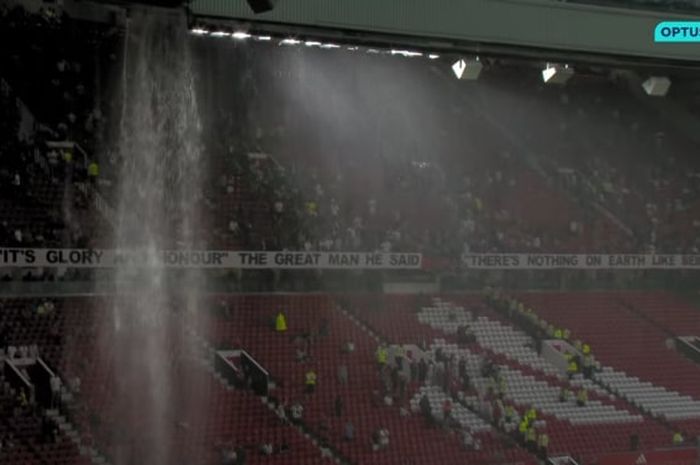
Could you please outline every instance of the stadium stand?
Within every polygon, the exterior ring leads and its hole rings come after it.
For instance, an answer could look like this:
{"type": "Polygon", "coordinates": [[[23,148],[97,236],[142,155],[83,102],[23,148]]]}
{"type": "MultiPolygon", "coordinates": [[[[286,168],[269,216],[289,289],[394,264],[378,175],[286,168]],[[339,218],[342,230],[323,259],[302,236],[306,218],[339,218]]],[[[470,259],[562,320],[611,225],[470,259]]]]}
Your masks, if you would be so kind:
{"type": "MultiPolygon", "coordinates": [[[[619,347],[635,348],[632,336],[640,331],[634,323],[635,316],[619,304],[621,294],[609,293],[552,294],[518,294],[544,316],[589,340],[604,367],[594,378],[600,385],[581,379],[568,380],[536,353],[529,338],[487,307],[480,296],[448,296],[424,299],[413,296],[358,297],[346,296],[336,303],[332,297],[308,295],[224,297],[231,314],[215,312],[207,324],[214,347],[247,349],[272,375],[275,387],[270,395],[288,405],[300,401],[304,407],[304,424],[314,436],[327,433],[327,442],[349,460],[365,463],[400,463],[402,453],[432,463],[461,457],[487,464],[494,456],[506,461],[528,460],[524,451],[511,444],[501,426],[482,413],[480,399],[492,381],[479,372],[485,359],[497,365],[506,384],[505,398],[521,415],[532,406],[537,410],[540,428],[550,434],[550,453],[571,454],[587,463],[602,453],[628,450],[630,435],[637,434],[644,448],[669,446],[671,430],[653,418],[660,418],[692,434],[696,431],[695,402],[686,393],[696,396],[691,374],[698,370],[660,344],[661,356],[648,359],[652,371],[633,364],[619,347]],[[382,330],[393,326],[394,348],[406,330],[405,347],[436,360],[439,353],[465,359],[473,389],[460,398],[432,382],[409,382],[409,393],[398,403],[387,407],[381,395],[383,383],[377,370],[375,353],[382,330]],[[455,399],[454,418],[482,443],[482,451],[463,452],[458,439],[440,429],[425,429],[417,415],[422,395],[426,393],[436,414],[446,399],[455,399]],[[591,308],[591,318],[612,312],[615,319],[626,318],[624,341],[583,322],[565,318],[569,314],[580,314],[580,306],[591,308]],[[577,389],[584,385],[590,392],[585,408],[557,400],[562,388],[577,389]],[[391,431],[390,454],[372,451],[369,443],[374,431],[383,427],[391,431]],[[465,347],[454,339],[458,327],[466,323],[476,339],[465,347]],[[315,393],[305,394],[304,373],[311,367],[317,372],[318,382],[315,393]],[[288,331],[282,334],[275,331],[272,319],[280,309],[287,315],[288,331]],[[393,321],[402,321],[402,326],[382,324],[382,316],[365,325],[365,315],[379,315],[387,310],[393,321]],[[344,426],[349,419],[355,427],[355,442],[343,442],[344,426]],[[334,401],[339,395],[346,407],[342,418],[334,417],[334,401]],[[432,448],[412,449],[414,437],[428,438],[432,448]],[[348,367],[348,385],[343,385],[337,378],[340,364],[348,367]],[[299,362],[297,350],[307,345],[307,360],[299,362]],[[349,341],[354,345],[352,353],[343,351],[349,341]],[[427,352],[418,348],[428,341],[427,352]]],[[[98,332],[90,316],[96,302],[89,299],[52,299],[49,313],[36,310],[49,301],[18,299],[3,302],[3,337],[6,345],[38,344],[41,356],[57,368],[65,380],[80,378],[80,388],[66,414],[81,433],[81,444],[99,447],[109,458],[121,453],[105,423],[95,420],[96,413],[133,429],[137,419],[118,418],[118,407],[108,403],[115,386],[103,377],[108,371],[96,348],[98,332]]],[[[187,389],[205,389],[215,411],[240,412],[234,416],[214,416],[201,428],[209,433],[196,434],[195,418],[179,418],[181,424],[193,423],[186,439],[180,438],[180,454],[205,454],[213,462],[225,440],[254,446],[268,437],[267,429],[248,428],[252,424],[276,424],[277,418],[261,399],[221,383],[200,360],[182,362],[181,377],[197,381],[179,391],[186,398],[187,389]]],[[[322,460],[318,451],[299,433],[288,426],[277,428],[273,441],[290,446],[289,457],[301,460],[322,460]]],[[[40,446],[28,434],[26,456],[35,457],[45,449],[70,463],[78,447],[64,438],[49,446],[40,446]]],[[[11,431],[36,431],[41,420],[29,418],[9,425],[11,431]]],[[[655,329],[639,333],[650,347],[655,329]]],[[[644,299],[644,294],[630,294],[629,299],[644,299]]],[[[138,428],[128,437],[137,441],[138,428]]],[[[638,319],[639,326],[649,326],[647,321],[638,319]]]]}
{"type": "Polygon", "coordinates": [[[645,410],[695,434],[697,430],[697,418],[700,413],[697,386],[698,367],[676,352],[669,350],[666,344],[667,334],[646,320],[640,318],[623,305],[624,294],[592,293],[567,293],[546,295],[524,294],[519,297],[535,309],[539,315],[556,324],[570,329],[573,335],[589,342],[604,368],[596,377],[620,395],[645,410]]]}
{"type": "MultiPolygon", "coordinates": [[[[434,334],[431,329],[441,329],[446,334],[454,336],[459,326],[467,324],[474,333],[478,347],[500,364],[507,383],[506,398],[512,400],[519,408],[526,409],[533,405],[545,419],[551,440],[550,450],[569,453],[585,460],[593,460],[600,450],[597,445],[604,444],[607,451],[628,451],[630,435],[639,434],[645,447],[658,447],[670,444],[670,432],[660,425],[642,415],[638,408],[587,380],[573,380],[569,382],[562,376],[556,376],[556,369],[534,351],[534,344],[529,337],[508,325],[499,322],[493,313],[485,307],[480,296],[446,296],[421,309],[413,318],[427,323],[425,333],[413,335],[413,339],[424,340],[434,334]],[[572,404],[561,404],[558,398],[561,388],[568,388],[574,392],[582,385],[589,390],[589,403],[582,409],[572,404]],[[480,316],[473,319],[472,311],[480,316]],[[450,303],[453,298],[460,304],[450,303]]],[[[420,327],[412,325],[410,316],[418,301],[405,296],[398,296],[392,305],[393,296],[386,298],[388,308],[395,308],[387,321],[400,322],[408,328],[407,339],[411,339],[411,333],[420,331],[420,327]]],[[[453,343],[441,342],[442,346],[449,352],[461,353],[471,358],[477,357],[453,343]]],[[[374,315],[382,312],[374,306],[360,313],[361,317],[368,316],[367,321],[381,322],[374,315]]],[[[476,383],[488,381],[476,374],[476,383]]],[[[379,322],[377,331],[381,332],[383,326],[379,322]]],[[[471,362],[476,367],[480,366],[478,362],[471,362]]],[[[357,304],[352,308],[361,309],[357,304]]]]}
{"type": "Polygon", "coordinates": [[[486,432],[478,430],[474,432],[483,440],[483,450],[476,452],[461,451],[458,439],[439,431],[425,429],[417,418],[401,416],[399,409],[408,407],[408,394],[394,406],[383,406],[382,385],[377,369],[374,355],[378,341],[338,309],[332,298],[324,296],[273,296],[245,296],[226,299],[229,305],[234,311],[231,320],[220,320],[212,326],[213,339],[221,344],[244,348],[278,379],[278,389],[274,396],[291,403],[299,400],[304,406],[305,422],[316,431],[323,422],[328,427],[331,440],[336,442],[341,453],[357,463],[396,463],[410,459],[426,463],[437,463],[461,459],[472,460],[478,463],[489,463],[496,455],[507,461],[525,458],[523,452],[516,449],[507,450],[486,432]],[[371,433],[383,427],[387,428],[391,434],[390,453],[379,457],[370,448],[371,433]],[[288,334],[276,334],[270,320],[278,310],[288,315],[288,334]],[[312,367],[319,377],[316,392],[311,395],[304,394],[304,373],[312,367]],[[348,418],[355,427],[356,443],[345,444],[341,441],[344,425],[348,418]],[[339,419],[332,416],[332,406],[337,396],[341,397],[347,410],[347,419],[339,419]],[[298,362],[297,349],[304,345],[303,338],[312,338],[308,361],[298,362]],[[348,385],[338,383],[337,370],[342,364],[348,367],[348,385]],[[353,342],[354,351],[346,354],[343,349],[348,342],[353,342]],[[415,443],[415,437],[426,437],[428,445],[415,443]]]}
{"type": "MultiPolygon", "coordinates": [[[[433,256],[456,256],[464,252],[558,252],[611,251],[618,252],[695,250],[697,179],[691,158],[692,146],[683,135],[659,121],[647,106],[621,94],[613,84],[594,82],[563,90],[539,90],[507,118],[489,114],[481,120],[470,117],[470,134],[480,135],[480,151],[471,151],[468,160],[458,153],[435,154],[415,161],[405,157],[394,160],[365,155],[360,164],[350,158],[339,158],[332,164],[322,161],[323,154],[306,154],[308,163],[299,163],[299,147],[252,160],[248,154],[263,151],[264,139],[257,141],[257,150],[225,143],[210,148],[222,152],[213,158],[204,198],[206,210],[218,213],[207,240],[213,246],[273,250],[287,248],[322,250],[421,250],[433,256]],[[572,131],[575,124],[585,124],[602,137],[583,139],[572,131]],[[535,127],[522,124],[533,111],[550,119],[535,127]],[[515,151],[514,142],[529,144],[526,155],[515,151]],[[607,157],[582,157],[580,151],[584,149],[607,157]],[[610,126],[605,130],[594,124],[602,117],[610,126]],[[626,134],[643,134],[644,138],[622,136],[626,134]],[[625,145],[630,139],[637,142],[634,148],[625,145]]],[[[93,86],[115,62],[118,34],[109,28],[43,12],[31,14],[18,7],[3,12],[3,37],[13,46],[4,50],[1,59],[14,64],[3,76],[10,92],[32,111],[40,132],[5,151],[21,151],[20,173],[8,165],[6,185],[11,186],[16,173],[25,199],[2,210],[7,222],[5,243],[16,244],[14,232],[20,230],[23,243],[84,244],[109,230],[108,225],[92,225],[87,219],[105,222],[101,215],[89,210],[94,200],[79,189],[66,187],[86,182],[86,163],[111,123],[106,116],[112,113],[93,86]],[[87,152],[75,151],[72,183],[65,181],[63,152],[45,147],[45,140],[66,140],[79,143],[87,152]],[[67,219],[65,201],[76,204],[67,219]],[[74,47],[74,43],[89,43],[89,50],[74,47]],[[41,227],[36,219],[53,218],[41,227]]],[[[102,162],[98,187],[107,203],[115,206],[114,178],[118,171],[113,153],[102,162]]],[[[506,72],[490,79],[520,92],[524,83],[513,84],[512,76],[506,72]]],[[[485,90],[497,109],[503,95],[485,90]]],[[[221,119],[232,122],[241,115],[233,114],[221,119]]],[[[254,86],[270,86],[263,80],[256,80],[254,86]]],[[[436,98],[449,102],[449,92],[436,98]]],[[[453,130],[463,130],[455,121],[453,130]]]]}
{"type": "MultiPolygon", "coordinates": [[[[175,408],[163,430],[174,457],[192,465],[221,465],[235,455],[238,464],[436,465],[440,464],[529,465],[546,456],[571,456],[581,465],[595,464],[608,454],[668,449],[680,430],[687,439],[700,435],[700,375],[698,365],[676,351],[676,337],[700,337],[699,309],[676,294],[658,291],[558,291],[509,293],[526,307],[514,315],[491,294],[337,294],[327,293],[217,295],[200,302],[200,326],[189,328],[173,303],[173,324],[185,328],[186,352],[169,345],[166,376],[179,382],[172,390],[175,408]],[[211,361],[217,350],[246,350],[270,375],[269,393],[262,395],[224,378],[211,361]],[[532,331],[534,321],[552,339],[590,343],[596,364],[591,374],[566,374],[538,349],[543,339],[532,331]],[[527,427],[549,439],[544,455],[517,428],[532,410],[537,416],[527,427]],[[194,394],[205,399],[204,415],[187,407],[194,394]],[[280,311],[287,317],[282,331],[275,323],[280,311]],[[296,406],[304,407],[301,418],[292,418],[296,406]],[[567,337],[555,337],[555,330],[569,331],[567,337]]],[[[464,252],[618,253],[657,252],[699,253],[700,187],[693,142],[649,108],[607,81],[579,84],[555,90],[514,78],[514,70],[495,72],[482,98],[508,111],[496,114],[468,101],[463,109],[452,102],[457,84],[453,82],[438,91],[429,113],[445,108],[453,115],[444,132],[469,136],[474,146],[440,153],[391,157],[344,149],[336,156],[277,141],[271,133],[294,133],[308,123],[301,118],[240,143],[237,138],[250,127],[237,124],[244,111],[223,109],[206,151],[210,157],[199,207],[204,211],[202,247],[229,250],[418,251],[451,269],[464,252]],[[543,115],[539,127],[528,124],[531,114],[543,115]],[[509,94],[522,95],[522,104],[514,109],[509,94]]],[[[37,12],[0,8],[0,113],[0,247],[102,247],[110,243],[120,161],[107,137],[114,112],[102,86],[116,65],[120,31],[109,26],[74,20],[49,6],[37,12]],[[99,177],[87,168],[99,157],[99,177]]],[[[0,298],[0,465],[147,465],[154,419],[140,416],[126,382],[112,378],[116,354],[104,325],[115,312],[108,297],[62,297],[50,296],[0,298]],[[22,376],[38,388],[47,382],[14,366],[22,350],[33,351],[64,383],[50,407],[22,390],[22,376]]],[[[83,280],[91,275],[64,270],[0,270],[2,281],[83,280]]],[[[338,81],[338,92],[353,93],[352,78],[338,81]]],[[[357,113],[371,115],[376,102],[363,102],[357,113]]],[[[246,77],[257,86],[273,86],[269,80],[246,77]]],[[[324,276],[313,269],[308,281],[324,276]]]]}

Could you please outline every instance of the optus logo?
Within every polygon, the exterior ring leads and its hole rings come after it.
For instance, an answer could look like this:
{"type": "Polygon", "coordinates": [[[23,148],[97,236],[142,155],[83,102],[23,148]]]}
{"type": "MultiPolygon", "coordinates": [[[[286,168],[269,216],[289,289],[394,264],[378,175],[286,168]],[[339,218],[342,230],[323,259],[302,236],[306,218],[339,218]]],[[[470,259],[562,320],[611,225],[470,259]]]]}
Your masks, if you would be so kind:
{"type": "Polygon", "coordinates": [[[700,22],[686,22],[666,21],[658,24],[655,29],[654,34],[654,42],[700,42],[700,22]]]}

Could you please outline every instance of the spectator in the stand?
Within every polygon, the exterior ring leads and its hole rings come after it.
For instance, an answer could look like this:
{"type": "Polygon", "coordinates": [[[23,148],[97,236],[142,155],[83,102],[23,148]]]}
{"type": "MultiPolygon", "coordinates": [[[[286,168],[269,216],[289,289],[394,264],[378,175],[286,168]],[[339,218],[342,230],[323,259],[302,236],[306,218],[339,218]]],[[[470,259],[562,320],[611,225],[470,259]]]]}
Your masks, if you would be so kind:
{"type": "Polygon", "coordinates": [[[587,404],[588,400],[588,393],[586,389],[581,387],[577,393],[576,400],[576,402],[579,407],[583,407],[587,404]]]}
{"type": "Polygon", "coordinates": [[[388,359],[388,352],[387,348],[383,345],[379,345],[376,351],[376,356],[377,364],[379,369],[382,370],[386,367],[388,359]]]}
{"type": "Polygon", "coordinates": [[[25,388],[21,388],[17,397],[17,405],[22,409],[23,409],[29,406],[29,399],[27,395],[25,388]]]}
{"type": "Polygon", "coordinates": [[[347,421],[345,424],[343,437],[345,441],[353,441],[354,439],[354,426],[351,421],[347,421]]]}
{"type": "Polygon", "coordinates": [[[61,381],[59,377],[53,374],[50,379],[50,387],[52,396],[51,401],[51,407],[55,409],[59,405],[60,399],[61,385],[61,381]]]}
{"type": "Polygon", "coordinates": [[[522,418],[518,424],[518,433],[520,436],[520,438],[524,443],[527,439],[527,430],[529,426],[528,423],[527,419],[527,415],[522,418]]]}
{"type": "Polygon", "coordinates": [[[457,331],[457,342],[460,344],[471,344],[476,342],[476,337],[468,325],[461,325],[457,331]]]}
{"type": "Polygon", "coordinates": [[[549,438],[546,432],[542,432],[538,435],[537,442],[537,446],[538,455],[542,461],[546,460],[548,454],[549,438]]]}
{"type": "Polygon", "coordinates": [[[449,425],[451,421],[452,410],[453,406],[452,405],[452,401],[449,399],[445,399],[442,406],[443,422],[444,426],[449,426],[449,425]]]}
{"type": "Polygon", "coordinates": [[[260,444],[259,448],[261,455],[267,456],[271,456],[272,455],[274,451],[274,447],[272,443],[268,442],[262,442],[264,443],[260,444]]]}
{"type": "Polygon", "coordinates": [[[494,410],[493,405],[488,394],[487,393],[481,400],[479,409],[483,417],[489,422],[493,421],[494,417],[494,410]]]}
{"type": "Polygon", "coordinates": [[[11,431],[6,435],[8,436],[0,437],[0,451],[4,451],[8,452],[14,449],[15,446],[14,435],[11,431]]]}
{"type": "Polygon", "coordinates": [[[429,399],[427,394],[423,394],[420,399],[419,406],[421,413],[425,419],[428,426],[433,426],[434,422],[432,411],[429,399]]]}
{"type": "Polygon", "coordinates": [[[680,431],[676,430],[673,435],[672,440],[672,442],[674,446],[682,446],[684,443],[684,436],[680,431]]]}
{"type": "Polygon", "coordinates": [[[410,381],[410,370],[406,369],[398,370],[397,382],[397,386],[396,386],[398,390],[397,395],[400,400],[403,401],[407,391],[408,385],[410,381]]]}
{"type": "Polygon", "coordinates": [[[280,311],[277,315],[275,319],[275,330],[278,332],[286,332],[287,330],[287,325],[286,318],[283,312],[280,311]]]}
{"type": "Polygon", "coordinates": [[[583,375],[587,378],[591,378],[593,374],[593,362],[594,364],[593,358],[589,353],[588,355],[584,355],[583,360],[583,375]]]}
{"type": "Polygon", "coordinates": [[[237,465],[240,463],[238,454],[234,448],[229,446],[224,446],[221,450],[221,461],[222,465],[237,465]]]}
{"type": "Polygon", "coordinates": [[[529,424],[534,424],[534,423],[537,419],[537,410],[533,407],[529,408],[526,413],[526,418],[529,424]]]}
{"type": "Polygon", "coordinates": [[[424,383],[428,377],[429,366],[428,363],[425,358],[421,358],[419,362],[418,363],[418,381],[422,383],[424,383]]]}
{"type": "Polygon", "coordinates": [[[303,363],[309,360],[309,355],[307,351],[305,346],[298,346],[296,350],[296,358],[297,362],[302,363],[303,363]]]}
{"type": "Polygon", "coordinates": [[[280,421],[280,423],[284,424],[288,421],[285,402],[281,401],[279,403],[278,401],[276,408],[275,407],[275,412],[277,416],[280,421]]]}
{"type": "Polygon", "coordinates": [[[383,402],[385,406],[390,407],[394,404],[394,399],[389,393],[385,393],[387,394],[383,397],[383,402]]]}
{"type": "Polygon", "coordinates": [[[527,450],[534,454],[538,453],[537,452],[537,433],[533,425],[528,427],[526,434],[525,442],[527,450]]]}
{"type": "Polygon", "coordinates": [[[353,353],[355,350],[355,346],[354,342],[350,341],[349,341],[344,344],[343,349],[342,349],[344,353],[349,354],[353,353]]]}
{"type": "Polygon", "coordinates": [[[559,397],[559,402],[565,403],[569,401],[571,397],[571,391],[567,388],[563,386],[560,388],[559,397]]]}
{"type": "Polygon", "coordinates": [[[305,377],[305,389],[306,393],[310,394],[314,393],[316,388],[317,382],[317,376],[316,372],[312,369],[311,369],[306,372],[305,377]]]}
{"type": "Polygon", "coordinates": [[[581,350],[584,355],[590,355],[591,353],[591,349],[589,344],[585,343],[583,343],[582,346],[582,350],[581,350]]]}
{"type": "Polygon", "coordinates": [[[100,171],[99,164],[94,160],[92,160],[89,164],[87,170],[88,178],[91,183],[96,184],[99,176],[100,175],[100,171]]]}
{"type": "Polygon", "coordinates": [[[474,438],[470,432],[466,430],[465,430],[462,435],[462,445],[464,449],[470,451],[474,449],[474,438]]]}
{"type": "Polygon", "coordinates": [[[303,407],[300,402],[295,402],[290,409],[290,419],[292,423],[297,424],[301,424],[303,417],[303,407]]]}
{"type": "Polygon", "coordinates": [[[372,450],[376,451],[384,449],[389,446],[389,432],[386,428],[382,427],[375,431],[372,435],[372,450]]]}
{"type": "Polygon", "coordinates": [[[516,431],[518,423],[518,420],[515,414],[512,406],[508,405],[506,408],[505,413],[501,420],[502,424],[501,426],[508,435],[514,435],[516,431]]]}

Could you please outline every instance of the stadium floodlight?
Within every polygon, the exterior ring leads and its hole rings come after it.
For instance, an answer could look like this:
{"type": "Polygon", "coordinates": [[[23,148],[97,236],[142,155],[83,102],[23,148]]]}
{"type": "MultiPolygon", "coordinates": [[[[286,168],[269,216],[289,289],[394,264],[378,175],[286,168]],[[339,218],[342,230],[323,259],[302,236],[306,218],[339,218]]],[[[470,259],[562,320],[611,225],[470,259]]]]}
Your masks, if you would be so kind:
{"type": "Polygon", "coordinates": [[[409,50],[402,50],[392,49],[390,52],[391,55],[398,55],[406,57],[415,57],[422,56],[422,54],[423,53],[409,50]]]}
{"type": "Polygon", "coordinates": [[[242,31],[237,31],[232,34],[232,38],[239,40],[243,40],[252,37],[252,35],[246,32],[242,31]]]}
{"type": "Polygon", "coordinates": [[[666,95],[671,85],[671,81],[668,77],[662,76],[652,76],[642,83],[642,86],[647,95],[658,97],[662,97],[666,95]]]}
{"type": "Polygon", "coordinates": [[[202,28],[193,28],[191,31],[192,34],[199,35],[208,35],[209,33],[210,32],[206,29],[202,28]]]}
{"type": "Polygon", "coordinates": [[[262,41],[268,41],[272,40],[272,37],[268,35],[260,35],[258,36],[254,36],[255,40],[262,41]]]}
{"type": "Polygon", "coordinates": [[[213,37],[223,37],[230,36],[231,34],[231,33],[224,31],[216,31],[209,34],[213,37]]]}
{"type": "Polygon", "coordinates": [[[280,44],[285,45],[297,45],[301,43],[301,41],[297,39],[290,38],[286,38],[286,39],[281,40],[280,44]]]}
{"type": "Polygon", "coordinates": [[[478,57],[474,59],[458,59],[452,66],[452,70],[457,78],[463,80],[477,80],[483,68],[483,66],[478,57]]]}
{"type": "Polygon", "coordinates": [[[574,74],[574,69],[565,63],[564,65],[547,63],[545,68],[542,71],[542,77],[544,82],[548,84],[557,84],[564,85],[574,74]]]}
{"type": "Polygon", "coordinates": [[[313,40],[309,40],[305,42],[305,45],[308,47],[320,47],[322,44],[322,42],[313,40]]]}
{"type": "Polygon", "coordinates": [[[430,60],[434,60],[440,58],[440,55],[436,54],[429,54],[428,57],[430,60]]]}
{"type": "Polygon", "coordinates": [[[257,14],[269,11],[273,9],[277,0],[247,0],[248,4],[253,11],[253,12],[257,14]]]}

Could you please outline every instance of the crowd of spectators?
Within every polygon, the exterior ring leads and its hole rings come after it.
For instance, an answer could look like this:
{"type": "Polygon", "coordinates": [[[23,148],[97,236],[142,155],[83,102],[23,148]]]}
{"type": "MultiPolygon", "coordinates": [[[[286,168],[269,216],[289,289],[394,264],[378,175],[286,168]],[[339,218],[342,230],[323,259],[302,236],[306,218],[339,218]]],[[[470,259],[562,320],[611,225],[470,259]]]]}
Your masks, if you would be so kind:
{"type": "MultiPolygon", "coordinates": [[[[284,121],[239,122],[248,115],[228,109],[223,98],[213,126],[220,135],[206,140],[209,171],[200,196],[204,232],[201,247],[270,250],[420,251],[429,256],[458,259],[461,254],[479,252],[700,252],[699,215],[700,176],[690,156],[694,146],[682,134],[609,83],[586,87],[536,92],[506,116],[496,113],[479,118],[466,114],[471,133],[484,136],[468,150],[452,150],[448,153],[398,153],[386,148],[355,157],[348,147],[338,147],[339,153],[331,157],[310,146],[308,154],[288,137],[297,127],[286,127],[284,121]],[[526,120],[533,114],[542,115],[536,127],[526,120]]],[[[90,154],[105,153],[107,172],[118,173],[104,134],[110,125],[100,86],[105,70],[116,63],[112,28],[76,21],[52,8],[33,13],[17,7],[1,10],[2,38],[27,37],[4,50],[2,60],[14,64],[3,71],[0,186],[3,193],[0,243],[7,246],[89,246],[97,244],[90,222],[100,215],[89,208],[89,190],[65,188],[92,178],[88,166],[98,169],[90,154]],[[85,153],[46,147],[49,140],[67,140],[81,144],[85,153]],[[29,137],[20,137],[26,116],[20,113],[28,107],[34,127],[29,137]]],[[[117,203],[107,181],[95,184],[108,202],[117,203]]],[[[484,89],[494,108],[503,107],[502,95],[484,89]]],[[[446,86],[444,101],[455,90],[446,86]]]]}
{"type": "Polygon", "coordinates": [[[100,106],[99,89],[95,85],[101,81],[100,60],[116,61],[116,56],[111,51],[101,58],[98,53],[100,44],[107,43],[109,28],[98,23],[74,20],[62,11],[60,6],[47,4],[34,11],[29,11],[23,5],[6,3],[0,6],[0,40],[9,46],[3,48],[0,57],[7,66],[3,68],[3,78],[8,81],[29,107],[37,119],[54,133],[57,140],[72,140],[91,150],[102,137],[104,111],[100,106]]]}
{"type": "MultiPolygon", "coordinates": [[[[100,217],[91,206],[91,191],[86,186],[90,176],[89,169],[97,163],[90,159],[86,149],[93,149],[101,137],[102,119],[93,85],[96,80],[95,71],[87,65],[91,60],[89,48],[82,47],[99,36],[93,27],[77,23],[58,11],[56,5],[30,12],[18,5],[2,4],[0,8],[0,39],[6,46],[0,52],[0,59],[7,64],[0,75],[0,202],[0,244],[4,247],[91,247],[98,243],[100,217]]],[[[64,278],[67,270],[61,269],[56,273],[42,270],[4,271],[0,274],[1,279],[38,280],[64,278]]]]}

